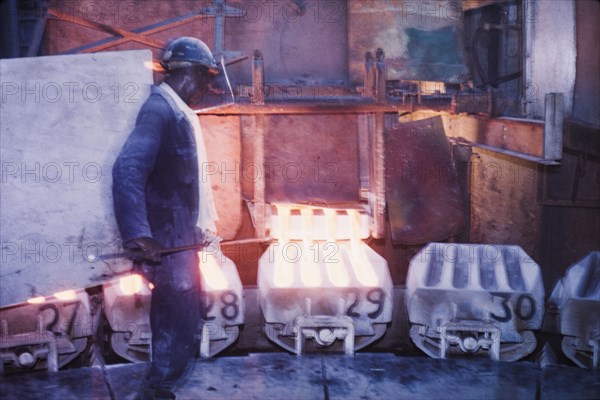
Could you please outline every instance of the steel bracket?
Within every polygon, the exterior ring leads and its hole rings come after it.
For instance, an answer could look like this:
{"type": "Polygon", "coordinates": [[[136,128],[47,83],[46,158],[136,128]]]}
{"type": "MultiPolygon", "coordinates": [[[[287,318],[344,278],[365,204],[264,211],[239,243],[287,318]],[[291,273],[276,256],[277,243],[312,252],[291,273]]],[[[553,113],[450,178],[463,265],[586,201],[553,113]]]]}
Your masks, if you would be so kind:
{"type": "Polygon", "coordinates": [[[312,338],[316,340],[319,344],[327,345],[338,339],[344,340],[344,352],[346,356],[354,356],[354,325],[352,319],[346,316],[302,316],[297,318],[296,317],[294,329],[296,334],[295,343],[296,356],[301,356],[304,351],[305,340],[312,338]]]}

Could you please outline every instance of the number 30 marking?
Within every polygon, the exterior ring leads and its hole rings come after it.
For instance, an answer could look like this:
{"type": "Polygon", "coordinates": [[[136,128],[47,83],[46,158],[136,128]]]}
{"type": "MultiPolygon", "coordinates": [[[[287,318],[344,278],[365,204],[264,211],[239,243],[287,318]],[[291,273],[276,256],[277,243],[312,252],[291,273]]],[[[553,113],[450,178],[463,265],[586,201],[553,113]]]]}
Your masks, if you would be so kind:
{"type": "MultiPolygon", "coordinates": [[[[532,320],[536,313],[536,303],[534,298],[528,294],[521,294],[517,299],[515,306],[515,313],[518,318],[524,321],[532,320]]],[[[505,315],[497,315],[493,313],[490,316],[499,322],[509,322],[512,318],[512,309],[509,302],[512,296],[508,293],[496,293],[492,296],[502,298],[501,304],[505,315]]]]}

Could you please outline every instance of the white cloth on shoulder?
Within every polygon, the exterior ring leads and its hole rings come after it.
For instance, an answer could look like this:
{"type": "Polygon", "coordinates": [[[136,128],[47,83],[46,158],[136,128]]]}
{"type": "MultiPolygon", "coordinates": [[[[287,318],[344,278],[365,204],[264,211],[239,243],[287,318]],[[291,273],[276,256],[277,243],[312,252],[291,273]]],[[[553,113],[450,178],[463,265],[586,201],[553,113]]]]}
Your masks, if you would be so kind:
{"type": "Polygon", "coordinates": [[[218,216],[215,205],[211,183],[210,175],[205,173],[207,171],[208,161],[206,149],[201,129],[197,115],[177,94],[169,85],[163,82],[160,87],[165,90],[179,108],[185,115],[193,129],[197,151],[199,180],[198,178],[199,198],[199,210],[198,219],[196,225],[205,237],[211,237],[215,236],[217,231],[216,224],[216,220],[218,220],[218,216]]]}

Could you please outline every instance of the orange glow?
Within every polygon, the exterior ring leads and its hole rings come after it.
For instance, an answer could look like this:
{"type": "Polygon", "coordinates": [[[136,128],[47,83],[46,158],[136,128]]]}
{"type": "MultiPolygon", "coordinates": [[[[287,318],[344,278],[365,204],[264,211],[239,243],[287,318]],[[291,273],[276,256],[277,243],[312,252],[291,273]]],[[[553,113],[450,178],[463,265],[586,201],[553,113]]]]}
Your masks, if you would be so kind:
{"type": "Polygon", "coordinates": [[[290,220],[290,208],[282,205],[277,205],[277,210],[280,234],[279,245],[274,247],[274,272],[273,281],[275,286],[282,288],[291,287],[294,281],[294,264],[287,261],[284,256],[284,250],[289,242],[290,220]]]}
{"type": "Polygon", "coordinates": [[[336,241],[337,225],[337,211],[333,209],[324,208],[324,213],[326,218],[327,232],[327,242],[333,243],[336,241]]]}
{"type": "Polygon", "coordinates": [[[290,223],[291,217],[291,211],[290,207],[282,205],[276,205],[279,225],[279,232],[280,242],[284,244],[289,242],[290,223]]]}
{"type": "Polygon", "coordinates": [[[283,288],[291,287],[294,281],[294,263],[289,262],[284,258],[283,249],[286,247],[277,246],[274,252],[274,272],[273,281],[274,285],[278,287],[283,288]]]}
{"type": "MultiPolygon", "coordinates": [[[[327,242],[323,250],[323,254],[326,255],[331,254],[332,250],[337,250],[340,245],[336,242],[337,226],[337,210],[325,208],[324,211],[326,219],[327,233],[327,242]]],[[[337,287],[348,287],[350,283],[350,280],[344,264],[339,259],[334,262],[325,262],[324,264],[330,281],[337,287]]]]}
{"type": "Polygon", "coordinates": [[[273,246],[273,285],[283,289],[299,284],[304,287],[320,287],[329,283],[336,287],[349,287],[356,279],[360,285],[375,287],[379,285],[379,278],[364,249],[362,239],[365,235],[365,222],[368,222],[368,216],[357,209],[350,209],[340,216],[337,209],[297,205],[277,204],[273,213],[274,237],[278,237],[278,243],[273,246]],[[291,240],[302,240],[300,243],[291,240]],[[291,212],[298,210],[300,214],[291,212]],[[315,209],[323,212],[315,213],[315,209]]]}
{"type": "Polygon", "coordinates": [[[311,246],[310,242],[304,241],[302,248],[302,253],[300,263],[300,274],[301,280],[304,285],[308,287],[317,287],[322,285],[322,277],[319,263],[315,263],[313,259],[315,250],[318,244],[314,244],[311,246]]]}
{"type": "Polygon", "coordinates": [[[313,218],[313,210],[305,207],[300,210],[301,211],[303,231],[303,239],[304,243],[308,243],[308,242],[312,241],[313,218]]]}
{"type": "Polygon", "coordinates": [[[43,296],[36,296],[38,297],[34,297],[27,300],[27,303],[32,304],[41,304],[45,302],[45,297],[43,296]]]}
{"type": "MultiPolygon", "coordinates": [[[[330,262],[324,262],[325,267],[329,280],[334,286],[339,287],[348,287],[350,284],[350,278],[346,269],[347,267],[345,263],[339,258],[330,262]]],[[[341,245],[337,243],[333,243],[329,242],[323,250],[324,254],[331,254],[335,251],[337,254],[341,253],[341,245]],[[331,246],[339,246],[336,248],[331,246]]]]}
{"type": "Polygon", "coordinates": [[[354,271],[361,284],[372,287],[378,286],[379,282],[378,278],[371,264],[361,249],[361,245],[362,241],[360,237],[360,216],[358,212],[354,210],[348,210],[348,214],[351,220],[352,231],[351,242],[351,260],[354,271]]]}
{"type": "Polygon", "coordinates": [[[313,218],[313,210],[310,208],[302,208],[301,211],[303,231],[303,241],[300,268],[301,282],[308,287],[316,287],[321,286],[322,282],[321,272],[319,266],[318,260],[315,260],[314,250],[317,249],[317,257],[319,252],[317,243],[311,246],[312,240],[313,218]]]}
{"type": "Polygon", "coordinates": [[[142,277],[138,274],[134,274],[132,275],[120,278],[119,282],[119,286],[122,293],[126,295],[132,295],[140,292],[143,286],[143,282],[142,277]]]}
{"type": "Polygon", "coordinates": [[[159,61],[155,60],[151,61],[145,61],[143,65],[147,69],[154,71],[154,72],[165,73],[166,71],[159,61]]]}
{"type": "Polygon", "coordinates": [[[150,282],[148,285],[149,289],[152,290],[153,290],[155,286],[154,284],[150,282]]]}
{"type": "Polygon", "coordinates": [[[199,251],[200,263],[200,271],[207,290],[225,290],[228,286],[228,282],[223,272],[217,262],[217,260],[213,254],[209,254],[203,251],[199,251]]]}
{"type": "Polygon", "coordinates": [[[58,299],[62,301],[66,301],[75,299],[76,298],[76,294],[75,290],[67,290],[55,293],[54,292],[54,296],[58,299]]]}

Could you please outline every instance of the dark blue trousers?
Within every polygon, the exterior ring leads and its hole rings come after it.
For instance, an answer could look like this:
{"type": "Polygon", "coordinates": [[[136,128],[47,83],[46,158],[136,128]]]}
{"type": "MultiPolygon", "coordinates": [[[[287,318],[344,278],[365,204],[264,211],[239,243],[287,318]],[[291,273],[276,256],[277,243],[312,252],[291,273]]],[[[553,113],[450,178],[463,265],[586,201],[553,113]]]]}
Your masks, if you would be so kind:
{"type": "Polygon", "coordinates": [[[201,315],[200,309],[201,305],[199,261],[196,251],[186,251],[163,257],[162,263],[156,266],[144,265],[143,272],[147,279],[155,285],[152,293],[150,317],[152,336],[152,361],[148,377],[150,386],[156,388],[171,388],[186,370],[198,351],[198,343],[197,336],[201,315]]]}

